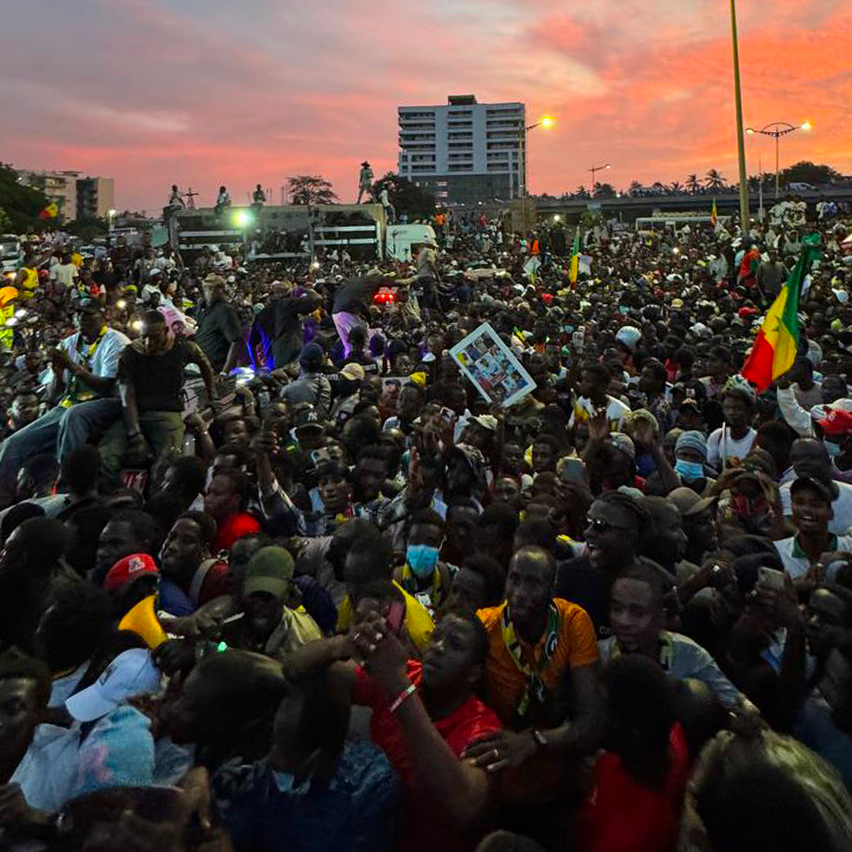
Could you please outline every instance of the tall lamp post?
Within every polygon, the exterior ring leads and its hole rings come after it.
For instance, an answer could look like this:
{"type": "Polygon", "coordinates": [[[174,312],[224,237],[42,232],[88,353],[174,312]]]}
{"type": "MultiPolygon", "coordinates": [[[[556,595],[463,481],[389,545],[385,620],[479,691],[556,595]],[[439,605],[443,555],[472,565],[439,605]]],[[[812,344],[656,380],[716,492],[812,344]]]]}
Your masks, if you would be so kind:
{"type": "Polygon", "coordinates": [[[810,131],[813,127],[812,122],[806,121],[799,125],[794,125],[787,122],[774,122],[767,125],[761,129],[757,129],[750,127],[746,128],[746,132],[750,135],[758,134],[773,137],[775,141],[776,164],[775,175],[775,195],[776,201],[779,197],[780,181],[780,138],[798,130],[810,131]]]}
{"type": "Polygon", "coordinates": [[[538,121],[530,125],[525,126],[521,132],[521,180],[519,183],[519,194],[521,198],[527,197],[526,160],[526,152],[527,148],[526,139],[527,133],[539,127],[546,129],[551,129],[555,124],[556,120],[551,116],[544,116],[538,121]]]}
{"type": "Polygon", "coordinates": [[[736,0],[730,0],[731,27],[733,50],[734,79],[739,171],[740,207],[741,229],[744,237],[749,235],[751,231],[745,150],[740,72],[736,7],[736,0]]]}
{"type": "Polygon", "coordinates": [[[587,170],[590,171],[592,180],[591,181],[591,191],[593,195],[596,183],[595,178],[597,172],[610,169],[611,165],[608,163],[600,166],[593,166],[587,170]]]}

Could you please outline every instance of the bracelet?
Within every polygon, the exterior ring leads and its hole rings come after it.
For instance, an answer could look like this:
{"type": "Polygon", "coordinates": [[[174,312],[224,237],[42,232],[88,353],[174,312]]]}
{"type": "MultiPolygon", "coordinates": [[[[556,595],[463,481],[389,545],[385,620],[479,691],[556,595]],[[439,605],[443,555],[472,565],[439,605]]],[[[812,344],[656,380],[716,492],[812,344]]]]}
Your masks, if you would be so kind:
{"type": "Polygon", "coordinates": [[[404,691],[399,694],[389,707],[389,713],[394,714],[405,701],[416,692],[416,687],[414,684],[410,684],[404,691]]]}

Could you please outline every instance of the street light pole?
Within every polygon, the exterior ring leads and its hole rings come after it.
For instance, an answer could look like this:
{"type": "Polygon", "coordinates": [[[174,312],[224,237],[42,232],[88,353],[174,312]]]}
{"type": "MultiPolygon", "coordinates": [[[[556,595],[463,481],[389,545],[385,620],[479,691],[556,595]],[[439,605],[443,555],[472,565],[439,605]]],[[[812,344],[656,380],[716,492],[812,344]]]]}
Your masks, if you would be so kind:
{"type": "Polygon", "coordinates": [[[779,199],[780,181],[780,138],[801,129],[807,131],[811,130],[813,125],[808,120],[799,125],[794,125],[788,122],[773,122],[758,130],[750,127],[746,129],[746,133],[751,135],[758,134],[773,137],[775,140],[776,166],[775,173],[775,199],[779,199]]]}
{"type": "Polygon", "coordinates": [[[594,166],[588,169],[590,171],[592,178],[591,185],[592,183],[591,189],[594,193],[595,183],[595,176],[598,171],[607,170],[611,168],[611,165],[609,163],[599,166],[594,166]]]}
{"type": "Polygon", "coordinates": [[[736,6],[736,0],[730,0],[731,22],[733,53],[736,119],[737,125],[738,158],[739,162],[740,206],[741,229],[744,237],[750,234],[751,230],[745,149],[740,71],[736,6]]]}

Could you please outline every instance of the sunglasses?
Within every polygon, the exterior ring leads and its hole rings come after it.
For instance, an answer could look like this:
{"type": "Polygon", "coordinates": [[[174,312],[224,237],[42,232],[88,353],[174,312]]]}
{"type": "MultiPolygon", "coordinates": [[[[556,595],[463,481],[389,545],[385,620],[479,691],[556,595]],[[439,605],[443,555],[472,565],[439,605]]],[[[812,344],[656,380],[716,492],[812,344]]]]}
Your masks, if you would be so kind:
{"type": "Polygon", "coordinates": [[[598,533],[604,533],[611,530],[623,531],[626,532],[630,531],[634,528],[613,524],[600,518],[594,518],[587,516],[586,521],[587,528],[598,533]]]}

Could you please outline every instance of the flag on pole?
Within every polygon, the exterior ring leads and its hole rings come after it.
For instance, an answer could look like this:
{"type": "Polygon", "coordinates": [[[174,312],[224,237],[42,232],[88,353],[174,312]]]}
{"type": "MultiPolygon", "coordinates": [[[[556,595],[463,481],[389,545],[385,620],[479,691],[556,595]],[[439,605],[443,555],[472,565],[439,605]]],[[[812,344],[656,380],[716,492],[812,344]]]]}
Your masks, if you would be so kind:
{"type": "Polygon", "coordinates": [[[51,202],[38,214],[39,218],[44,221],[45,220],[55,218],[58,214],[59,208],[56,202],[51,202]]]}
{"type": "Polygon", "coordinates": [[[717,225],[718,216],[717,215],[717,207],[716,200],[717,199],[713,198],[711,213],[711,219],[714,229],[717,225]]]}
{"type": "Polygon", "coordinates": [[[750,353],[741,371],[742,376],[755,384],[761,393],[774,381],[785,373],[792,367],[796,357],[799,338],[798,310],[802,286],[812,261],[819,250],[820,238],[817,233],[804,238],[802,252],[799,260],[777,298],[770,308],[756,336],[750,353]]]}
{"type": "Polygon", "coordinates": [[[579,224],[576,230],[572,249],[572,253],[569,271],[569,280],[573,289],[575,286],[578,278],[580,257],[579,232],[579,224]]]}

